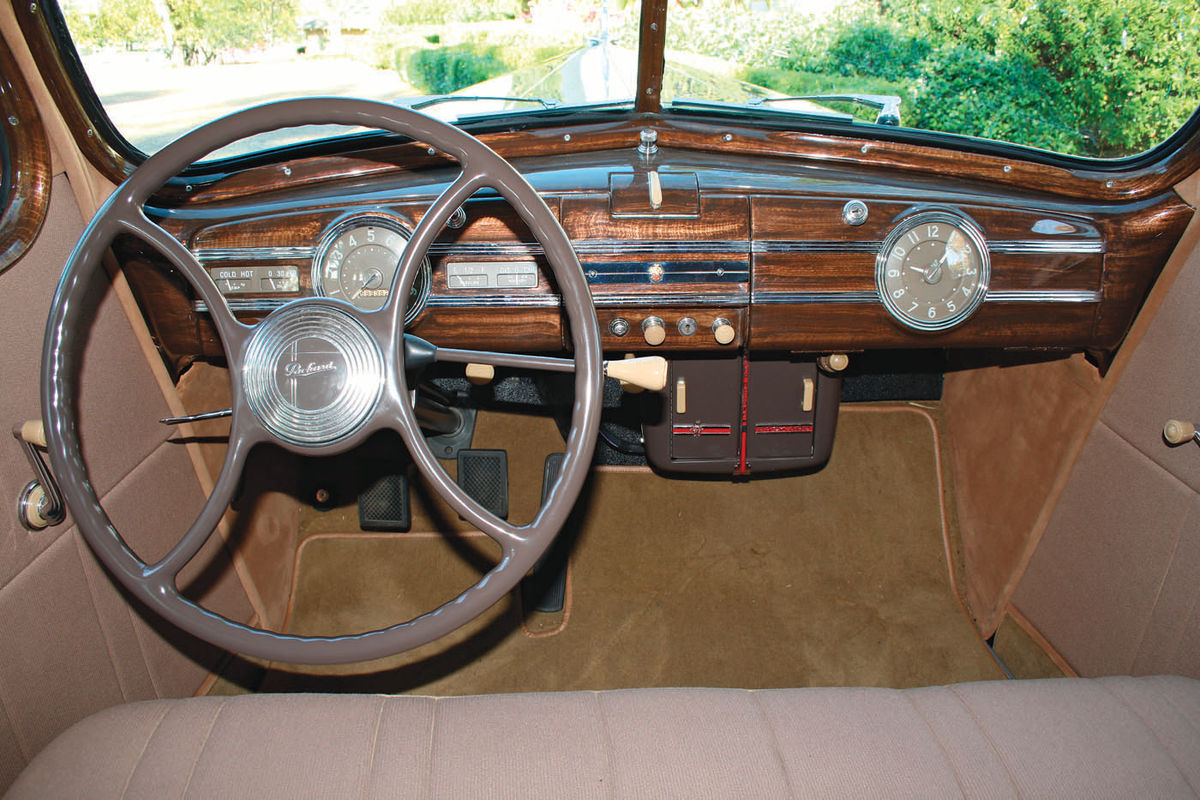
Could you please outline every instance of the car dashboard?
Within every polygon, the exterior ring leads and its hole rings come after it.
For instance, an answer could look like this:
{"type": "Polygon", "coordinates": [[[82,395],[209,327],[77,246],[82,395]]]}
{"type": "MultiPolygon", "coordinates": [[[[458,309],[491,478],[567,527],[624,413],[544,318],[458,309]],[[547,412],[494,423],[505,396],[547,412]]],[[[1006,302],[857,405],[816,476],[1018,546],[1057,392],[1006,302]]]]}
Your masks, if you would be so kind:
{"type": "MultiPolygon", "coordinates": [[[[555,213],[580,258],[608,357],[662,353],[672,363],[667,392],[643,428],[649,461],[666,472],[765,473],[819,466],[829,455],[845,359],[863,351],[961,350],[1088,351],[1102,357],[1116,348],[1194,210],[1175,195],[1110,184],[1099,194],[1055,168],[928,148],[923,152],[875,142],[821,142],[655,119],[647,123],[502,134],[482,137],[517,167],[555,213]]],[[[369,312],[385,304],[406,239],[434,200],[458,175],[457,165],[434,148],[408,143],[254,165],[166,186],[147,211],[192,252],[240,319],[252,323],[292,300],[317,295],[339,298],[369,312]]],[[[431,246],[408,300],[408,331],[441,347],[556,353],[569,349],[568,326],[540,244],[498,192],[483,190],[457,210],[431,246]]],[[[166,361],[177,373],[194,359],[221,360],[221,345],[195,290],[144,244],[127,238],[115,247],[166,361]]]]}

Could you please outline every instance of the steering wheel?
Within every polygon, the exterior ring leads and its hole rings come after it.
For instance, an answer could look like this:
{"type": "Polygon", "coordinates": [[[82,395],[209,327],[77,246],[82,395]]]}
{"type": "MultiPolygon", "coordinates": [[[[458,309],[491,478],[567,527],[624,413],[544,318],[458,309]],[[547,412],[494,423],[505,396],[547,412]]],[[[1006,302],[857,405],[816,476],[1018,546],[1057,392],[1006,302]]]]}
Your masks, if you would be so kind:
{"type": "Polygon", "coordinates": [[[600,334],[586,279],[566,233],[540,196],[510,164],[478,140],[458,128],[410,110],[372,101],[321,98],[281,101],[229,115],[189,133],[145,161],[99,209],[70,257],[52,303],[44,344],[41,381],[42,405],[51,462],[68,506],[88,544],[111,573],[153,611],[198,638],[244,655],[299,664],[349,663],[399,653],[427,643],[469,622],[511,590],[546,550],[570,513],[587,475],[598,430],[602,387],[600,334]],[[500,545],[500,561],[475,584],[435,610],[386,628],[342,637],[293,636],[247,626],[207,610],[180,594],[176,577],[213,533],[234,496],[251,448],[268,442],[302,455],[323,456],[347,452],[381,429],[396,429],[424,477],[450,506],[500,545]],[[339,300],[314,296],[286,304],[252,327],[236,320],[210,277],[187,248],[144,214],[149,196],[192,163],[223,146],[255,134],[307,124],[333,124],[385,130],[430,145],[456,159],[462,170],[424,214],[405,247],[387,304],[371,313],[339,300]],[[232,415],[228,448],[218,479],[194,522],[163,559],[149,565],[129,548],[101,505],[83,460],[78,431],[78,379],[89,326],[84,315],[106,248],[123,232],[141,237],[177,267],[204,300],[222,341],[231,379],[232,415]],[[427,445],[414,413],[405,369],[439,360],[574,372],[575,398],[563,466],[558,480],[533,520],[515,527],[484,509],[451,479],[427,445]],[[491,187],[510,203],[543,247],[567,311],[574,359],[439,348],[403,333],[407,298],[427,249],[454,212],[478,189],[491,187]]]}

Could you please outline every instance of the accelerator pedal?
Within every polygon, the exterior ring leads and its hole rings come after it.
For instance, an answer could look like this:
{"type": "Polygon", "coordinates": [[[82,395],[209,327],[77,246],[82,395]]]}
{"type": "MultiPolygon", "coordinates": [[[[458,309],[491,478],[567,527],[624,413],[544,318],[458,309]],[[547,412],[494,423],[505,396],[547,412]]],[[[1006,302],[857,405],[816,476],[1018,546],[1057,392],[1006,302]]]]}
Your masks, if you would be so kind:
{"type": "MultiPolygon", "coordinates": [[[[542,557],[521,584],[523,608],[528,612],[533,611],[550,614],[562,612],[565,604],[567,565],[570,548],[563,545],[561,536],[542,557]]],[[[542,503],[544,504],[561,471],[565,457],[565,453],[552,453],[547,456],[544,469],[542,493],[542,503]]]]}
{"type": "Polygon", "coordinates": [[[402,470],[381,475],[363,490],[358,497],[359,527],[365,531],[407,532],[411,525],[411,512],[409,492],[409,484],[407,472],[402,470]]]}
{"type": "Polygon", "coordinates": [[[457,482],[467,494],[484,508],[501,519],[508,519],[508,475],[507,454],[505,450],[462,449],[457,452],[457,482]]]}

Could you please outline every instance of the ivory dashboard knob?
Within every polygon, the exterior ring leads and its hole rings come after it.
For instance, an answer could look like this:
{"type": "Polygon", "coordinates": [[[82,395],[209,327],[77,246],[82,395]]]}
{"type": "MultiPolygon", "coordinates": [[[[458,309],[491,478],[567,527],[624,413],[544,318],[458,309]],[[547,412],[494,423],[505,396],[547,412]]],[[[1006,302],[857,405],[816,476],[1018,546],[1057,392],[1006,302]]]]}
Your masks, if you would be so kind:
{"type": "Polygon", "coordinates": [[[718,318],[713,323],[712,328],[715,339],[720,345],[729,345],[736,339],[736,330],[727,318],[718,318]]]}
{"type": "Polygon", "coordinates": [[[652,316],[644,319],[641,325],[644,338],[647,344],[654,346],[662,345],[666,338],[666,328],[662,319],[656,316],[652,316]]]}
{"type": "Polygon", "coordinates": [[[1172,419],[1166,422],[1164,426],[1163,435],[1167,442],[1171,444],[1181,444],[1193,438],[1197,432],[1194,423],[1172,419]]]}

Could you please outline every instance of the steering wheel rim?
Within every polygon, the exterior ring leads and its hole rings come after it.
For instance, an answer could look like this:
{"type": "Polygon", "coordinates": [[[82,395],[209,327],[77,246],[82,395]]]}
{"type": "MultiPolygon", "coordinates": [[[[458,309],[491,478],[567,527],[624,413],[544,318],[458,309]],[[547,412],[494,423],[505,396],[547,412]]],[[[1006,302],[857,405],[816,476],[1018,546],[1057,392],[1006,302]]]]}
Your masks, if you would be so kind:
{"type": "Polygon", "coordinates": [[[599,424],[603,367],[598,324],[583,270],[562,226],[534,188],[500,156],[462,130],[411,110],[372,101],[320,98],[281,101],[237,112],[192,131],[149,158],[113,193],[90,222],[68,260],[52,303],[43,346],[41,393],[49,456],[66,502],[85,540],[113,575],[153,611],[202,640],[244,655],[297,664],[327,664],[365,661],[410,650],[463,626],[508,593],[536,562],[565,522],[587,478],[599,424]],[[384,427],[398,431],[421,472],[449,505],[501,545],[501,560],[475,584],[434,610],[383,629],[339,636],[298,636],[249,627],[204,608],[180,594],[174,580],[216,529],[233,495],[249,450],[266,441],[304,455],[327,455],[350,450],[384,427]],[[514,526],[486,512],[449,477],[425,442],[410,402],[404,360],[404,307],[420,262],[449,217],[474,191],[492,187],[512,206],[544,248],[567,314],[574,353],[575,401],[560,477],[531,523],[514,526]],[[308,124],[334,124],[386,130],[431,145],[457,159],[463,171],[425,212],[405,247],[388,302],[379,311],[365,312],[337,299],[307,298],[289,303],[252,327],[236,321],[215,285],[186,247],[142,213],[151,194],[188,166],[221,147],[255,134],[308,124]],[[127,545],[101,505],[84,463],[78,432],[76,384],[87,339],[87,295],[105,252],[119,233],[131,233],[149,242],[184,273],[210,310],[229,364],[233,407],[229,447],[214,489],[189,530],[161,561],[148,565],[127,545]],[[363,373],[381,381],[380,397],[357,425],[317,444],[292,439],[291,429],[275,430],[246,393],[256,391],[255,370],[278,368],[276,351],[257,356],[269,324],[289,330],[344,318],[366,329],[366,341],[377,346],[380,365],[363,373]]]}

